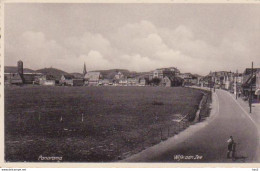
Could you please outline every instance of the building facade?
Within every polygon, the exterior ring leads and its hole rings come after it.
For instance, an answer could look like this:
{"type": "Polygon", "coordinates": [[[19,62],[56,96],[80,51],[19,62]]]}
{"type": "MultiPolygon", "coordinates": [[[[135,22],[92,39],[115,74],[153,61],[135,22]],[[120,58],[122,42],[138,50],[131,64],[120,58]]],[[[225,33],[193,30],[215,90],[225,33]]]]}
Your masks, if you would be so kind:
{"type": "Polygon", "coordinates": [[[92,71],[93,72],[87,72],[87,73],[84,78],[85,82],[85,84],[91,86],[95,86],[99,85],[99,82],[102,78],[102,74],[100,72],[96,72],[92,71]]]}
{"type": "Polygon", "coordinates": [[[6,71],[5,69],[4,78],[5,84],[35,84],[37,81],[38,77],[42,76],[43,75],[42,73],[30,72],[24,72],[23,63],[20,59],[17,63],[17,67],[10,67],[13,68],[13,69],[6,69],[10,71],[6,71]],[[12,70],[14,69],[15,69],[16,70],[12,70]]]}
{"type": "Polygon", "coordinates": [[[253,70],[250,68],[246,68],[243,74],[243,83],[241,87],[242,95],[243,95],[245,99],[249,99],[252,94],[252,102],[255,103],[259,103],[259,92],[258,87],[260,87],[259,84],[259,76],[260,68],[254,68],[253,70]],[[251,90],[252,88],[252,92],[251,90]]]}
{"type": "Polygon", "coordinates": [[[64,75],[64,73],[61,77],[60,82],[61,85],[72,86],[73,86],[73,82],[74,76],[72,75],[64,75]]]}

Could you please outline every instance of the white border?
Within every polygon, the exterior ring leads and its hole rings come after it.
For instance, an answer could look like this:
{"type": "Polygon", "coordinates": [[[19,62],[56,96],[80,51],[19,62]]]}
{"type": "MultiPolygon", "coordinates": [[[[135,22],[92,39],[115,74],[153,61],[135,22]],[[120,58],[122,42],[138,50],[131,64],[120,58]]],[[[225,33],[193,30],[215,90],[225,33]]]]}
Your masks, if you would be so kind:
{"type": "MultiPolygon", "coordinates": [[[[0,105],[1,116],[0,118],[1,122],[0,141],[0,167],[3,168],[203,168],[251,168],[260,168],[260,163],[71,163],[38,163],[8,162],[8,163],[4,161],[4,26],[4,5],[7,3],[180,3],[184,4],[188,3],[199,4],[214,4],[218,3],[231,4],[260,4],[260,0],[211,0],[213,1],[207,0],[159,0],[104,0],[49,0],[36,0],[38,1],[30,0],[3,0],[1,3],[1,36],[1,58],[0,62],[1,68],[1,72],[0,99],[1,100],[0,105]]],[[[259,19],[259,16],[254,16],[258,19],[259,19]]]]}

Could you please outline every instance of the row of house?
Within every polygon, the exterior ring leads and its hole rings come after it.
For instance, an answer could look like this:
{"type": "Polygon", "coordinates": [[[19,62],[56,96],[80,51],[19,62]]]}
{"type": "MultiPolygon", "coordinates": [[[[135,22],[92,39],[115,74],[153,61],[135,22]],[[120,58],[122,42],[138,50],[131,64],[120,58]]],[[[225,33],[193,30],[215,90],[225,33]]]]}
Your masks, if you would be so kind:
{"type": "Polygon", "coordinates": [[[149,85],[158,86],[163,86],[167,87],[189,85],[194,85],[198,84],[198,77],[193,75],[190,73],[181,73],[176,67],[162,68],[156,69],[148,73],[142,75],[134,76],[125,76],[121,71],[116,72],[113,78],[107,79],[109,78],[104,78],[101,72],[91,71],[87,73],[85,64],[84,63],[83,74],[79,74],[81,75],[63,74],[58,77],[53,75],[33,72],[25,72],[22,61],[18,61],[17,66],[17,70],[9,73],[5,71],[5,84],[30,84],[47,85],[74,86],[99,86],[103,85],[105,86],[109,85],[122,86],[145,86],[149,85]]]}
{"type": "MultiPolygon", "coordinates": [[[[176,76],[180,74],[180,72],[177,68],[173,67],[169,68],[163,68],[157,69],[153,71],[148,74],[146,74],[139,76],[132,77],[126,76],[121,72],[119,71],[116,73],[112,79],[103,78],[101,72],[95,72],[93,71],[87,72],[84,65],[82,82],[83,80],[83,85],[93,86],[102,85],[107,86],[105,85],[126,86],[141,86],[154,85],[153,82],[154,79],[158,79],[158,85],[161,86],[171,87],[172,86],[181,86],[183,83],[184,79],[181,79],[183,78],[176,76]]],[[[67,76],[63,76],[61,80],[63,84],[64,83],[69,86],[69,81],[74,79],[67,76]]]]}
{"type": "Polygon", "coordinates": [[[39,79],[38,78],[42,77],[43,74],[41,73],[32,72],[25,70],[26,71],[25,73],[23,67],[23,63],[22,61],[18,61],[17,65],[17,69],[14,71],[8,71],[4,73],[4,78],[5,84],[34,84],[35,80],[39,79]]]}
{"type": "Polygon", "coordinates": [[[260,68],[254,68],[253,70],[250,68],[246,68],[243,73],[233,72],[229,71],[225,71],[211,72],[206,76],[200,79],[200,85],[203,86],[214,88],[219,88],[227,90],[235,94],[237,93],[238,94],[242,96],[246,99],[252,94],[253,99],[253,103],[254,102],[260,103],[260,68]],[[251,89],[251,85],[252,87],[252,92],[251,89]]]}
{"type": "Polygon", "coordinates": [[[124,76],[121,72],[117,72],[114,77],[113,79],[104,79],[101,73],[102,72],[93,72],[95,71],[86,72],[85,64],[84,66],[83,77],[80,73],[79,75],[81,76],[77,76],[70,74],[63,74],[60,76],[53,75],[40,73],[37,73],[31,70],[25,69],[23,68],[23,64],[22,60],[17,62],[17,67],[13,67],[5,69],[4,78],[5,84],[14,84],[16,85],[27,84],[48,85],[53,86],[57,85],[64,86],[86,86],[109,85],[136,86],[138,85],[143,86],[148,85],[148,79],[145,77],[128,77],[124,76]]]}
{"type": "Polygon", "coordinates": [[[82,85],[89,86],[107,86],[111,85],[120,86],[144,86],[148,85],[148,83],[147,79],[143,78],[133,77],[128,77],[124,76],[121,72],[118,72],[113,79],[111,79],[103,78],[101,72],[96,72],[92,71],[94,72],[87,72],[85,76],[82,78],[76,78],[71,75],[62,75],[60,83],[61,85],[65,85],[76,86],[74,85],[80,86],[84,86],[82,85]]]}
{"type": "Polygon", "coordinates": [[[158,79],[160,80],[159,85],[166,86],[166,87],[177,86],[193,85],[197,85],[199,80],[200,76],[191,74],[192,73],[181,73],[178,69],[174,67],[169,67],[171,68],[163,68],[157,69],[153,71],[149,74],[149,80],[158,79]]]}
{"type": "Polygon", "coordinates": [[[241,86],[242,94],[243,96],[247,98],[252,94],[252,97],[253,103],[260,103],[260,68],[254,68],[253,70],[250,68],[245,69],[245,70],[243,74],[242,80],[243,82],[241,86]]]}
{"type": "Polygon", "coordinates": [[[219,71],[215,72],[211,72],[206,76],[200,79],[200,85],[204,86],[208,86],[212,87],[225,89],[227,90],[232,89],[234,83],[240,84],[241,86],[242,82],[242,74],[240,73],[236,73],[229,71],[219,71]]]}

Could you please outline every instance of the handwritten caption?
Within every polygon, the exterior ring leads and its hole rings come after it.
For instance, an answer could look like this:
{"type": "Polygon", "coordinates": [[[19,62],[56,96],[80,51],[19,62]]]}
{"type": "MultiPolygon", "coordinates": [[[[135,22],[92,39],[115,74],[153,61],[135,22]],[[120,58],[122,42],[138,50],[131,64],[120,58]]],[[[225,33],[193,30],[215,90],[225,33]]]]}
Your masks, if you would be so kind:
{"type": "Polygon", "coordinates": [[[40,155],[38,158],[38,160],[43,161],[62,161],[62,157],[52,157],[46,156],[48,157],[40,155]]]}
{"type": "Polygon", "coordinates": [[[174,160],[180,161],[183,160],[202,160],[203,158],[203,156],[199,155],[186,155],[188,156],[182,155],[174,155],[174,160]]]}

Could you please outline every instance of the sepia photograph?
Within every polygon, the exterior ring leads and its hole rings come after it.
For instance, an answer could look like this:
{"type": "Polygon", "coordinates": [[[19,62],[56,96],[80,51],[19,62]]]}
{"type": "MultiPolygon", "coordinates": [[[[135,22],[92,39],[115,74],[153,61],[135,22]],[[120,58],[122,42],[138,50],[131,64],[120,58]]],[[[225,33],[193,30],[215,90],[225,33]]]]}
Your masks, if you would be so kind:
{"type": "Polygon", "coordinates": [[[3,24],[1,28],[2,35],[1,74],[3,90],[1,97],[3,107],[2,114],[4,125],[3,156],[5,164],[18,162],[35,163],[156,163],[186,164],[191,163],[216,163],[223,164],[260,163],[260,3],[115,3],[29,2],[7,2],[2,3],[3,24]]]}

